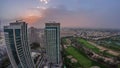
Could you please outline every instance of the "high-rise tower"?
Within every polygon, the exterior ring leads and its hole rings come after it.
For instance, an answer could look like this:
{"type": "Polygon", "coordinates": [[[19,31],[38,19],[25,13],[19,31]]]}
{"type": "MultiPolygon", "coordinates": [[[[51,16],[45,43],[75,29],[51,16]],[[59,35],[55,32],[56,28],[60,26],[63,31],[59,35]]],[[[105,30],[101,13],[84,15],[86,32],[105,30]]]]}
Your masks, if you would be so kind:
{"type": "Polygon", "coordinates": [[[35,43],[39,43],[40,42],[40,38],[38,33],[38,29],[34,27],[30,27],[28,30],[29,40],[29,44],[35,43]]]}
{"type": "Polygon", "coordinates": [[[59,65],[60,63],[60,23],[46,23],[45,26],[45,33],[46,47],[46,51],[48,59],[48,62],[52,64],[59,65]]]}
{"type": "Polygon", "coordinates": [[[13,23],[9,23],[11,24],[8,26],[4,26],[5,40],[6,42],[8,55],[11,63],[13,67],[14,68],[34,68],[34,66],[35,68],[34,63],[31,56],[30,49],[30,45],[29,47],[28,42],[27,27],[27,23],[26,23],[22,21],[17,21],[13,23]]]}

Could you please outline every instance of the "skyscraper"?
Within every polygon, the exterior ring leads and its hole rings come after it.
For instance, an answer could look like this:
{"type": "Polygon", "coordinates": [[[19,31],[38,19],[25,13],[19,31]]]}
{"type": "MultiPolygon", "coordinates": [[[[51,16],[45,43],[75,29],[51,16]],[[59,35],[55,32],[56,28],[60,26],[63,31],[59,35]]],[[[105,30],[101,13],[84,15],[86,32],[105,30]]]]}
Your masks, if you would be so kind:
{"type": "Polygon", "coordinates": [[[35,43],[39,43],[40,42],[40,38],[38,33],[38,29],[34,27],[30,27],[28,30],[29,40],[29,44],[35,43]]]}
{"type": "Polygon", "coordinates": [[[55,65],[59,65],[60,63],[60,23],[46,23],[45,26],[45,33],[46,47],[46,51],[49,64],[50,63],[54,65],[55,63],[55,65]]]}
{"type": "Polygon", "coordinates": [[[28,44],[27,29],[27,24],[25,22],[21,21],[17,21],[13,23],[9,23],[11,24],[8,26],[4,26],[5,40],[6,42],[8,55],[11,63],[13,67],[14,68],[34,68],[35,67],[34,64],[33,59],[32,61],[30,50],[30,46],[28,44]]]}

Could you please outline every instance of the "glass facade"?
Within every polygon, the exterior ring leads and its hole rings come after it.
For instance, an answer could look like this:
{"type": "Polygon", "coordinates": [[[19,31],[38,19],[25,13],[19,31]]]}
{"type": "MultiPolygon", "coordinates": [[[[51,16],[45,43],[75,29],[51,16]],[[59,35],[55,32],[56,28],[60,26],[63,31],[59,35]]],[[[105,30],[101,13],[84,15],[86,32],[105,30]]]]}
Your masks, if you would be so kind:
{"type": "Polygon", "coordinates": [[[45,28],[46,42],[46,50],[48,57],[48,61],[51,63],[55,64],[59,64],[60,62],[60,25],[56,25],[56,23],[53,24],[53,23],[50,25],[51,24],[47,25],[47,23],[45,28]]]}
{"type": "Polygon", "coordinates": [[[35,68],[34,63],[31,56],[30,50],[30,46],[28,44],[28,39],[27,35],[28,37],[27,32],[27,24],[24,22],[16,22],[14,23],[10,23],[10,26],[5,26],[4,28],[5,36],[7,47],[8,53],[11,63],[13,67],[14,68],[34,68],[34,66],[35,68]]]}
{"type": "Polygon", "coordinates": [[[17,65],[19,65],[19,68],[21,68],[20,61],[19,61],[16,49],[14,40],[16,40],[14,38],[13,29],[3,29],[5,30],[3,31],[8,33],[9,40],[9,44],[12,51],[12,54],[14,58],[17,65]]]}

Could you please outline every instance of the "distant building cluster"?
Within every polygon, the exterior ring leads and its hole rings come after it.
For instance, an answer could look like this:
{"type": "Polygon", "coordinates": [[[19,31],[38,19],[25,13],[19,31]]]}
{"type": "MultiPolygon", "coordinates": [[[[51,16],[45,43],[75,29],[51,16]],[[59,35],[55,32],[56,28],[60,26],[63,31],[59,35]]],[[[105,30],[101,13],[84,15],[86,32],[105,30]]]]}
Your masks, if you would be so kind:
{"type": "Polygon", "coordinates": [[[4,46],[0,46],[0,64],[4,58],[5,57],[7,56],[6,47],[4,46]]]}
{"type": "Polygon", "coordinates": [[[120,32],[116,32],[106,31],[98,30],[100,31],[96,30],[80,30],[77,34],[78,36],[88,39],[97,40],[105,38],[108,38],[113,36],[120,35],[120,32]]]}
{"type": "Polygon", "coordinates": [[[61,37],[72,36],[73,36],[77,33],[76,32],[69,29],[63,29],[65,28],[61,29],[60,33],[61,35],[61,37]]]}
{"type": "Polygon", "coordinates": [[[1,31],[0,38],[0,68],[2,64],[4,59],[8,57],[7,54],[5,43],[4,36],[4,32],[1,31]]]}
{"type": "Polygon", "coordinates": [[[87,29],[73,28],[75,29],[69,28],[65,28],[61,30],[61,36],[65,37],[66,36],[76,36],[84,38],[90,40],[100,40],[98,39],[108,38],[113,36],[120,35],[120,31],[109,30],[105,30],[99,29],[98,30],[92,29],[87,29]]]}

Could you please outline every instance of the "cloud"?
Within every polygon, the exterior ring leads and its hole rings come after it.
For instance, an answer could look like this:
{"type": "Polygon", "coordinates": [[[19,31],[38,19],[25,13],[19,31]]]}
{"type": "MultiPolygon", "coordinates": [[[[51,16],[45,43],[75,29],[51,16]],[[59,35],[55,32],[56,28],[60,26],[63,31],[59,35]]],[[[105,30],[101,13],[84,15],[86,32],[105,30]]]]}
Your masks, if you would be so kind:
{"type": "Polygon", "coordinates": [[[60,22],[62,27],[74,27],[89,28],[119,28],[120,23],[118,22],[120,22],[119,17],[120,19],[120,15],[118,10],[114,11],[113,12],[110,8],[108,11],[92,10],[81,9],[77,10],[69,10],[65,7],[63,6],[61,7],[60,5],[59,7],[51,8],[50,7],[46,9],[44,9],[40,8],[40,9],[37,8],[33,9],[39,11],[42,15],[42,17],[41,18],[37,18],[39,19],[30,26],[35,26],[39,28],[42,27],[40,28],[44,27],[44,23],[51,21],[53,21],[60,22]]]}
{"type": "Polygon", "coordinates": [[[22,20],[26,22],[30,25],[34,24],[33,23],[38,21],[39,19],[40,21],[40,17],[36,16],[27,16],[29,17],[24,17],[22,20]]]}
{"type": "Polygon", "coordinates": [[[45,3],[43,4],[48,4],[48,0],[40,0],[40,2],[45,3]]]}
{"type": "MultiPolygon", "coordinates": [[[[6,8],[4,7],[3,9],[2,7],[0,8],[5,10],[3,12],[2,10],[0,18],[3,19],[1,18],[5,19],[7,16],[7,20],[3,21],[6,23],[7,22],[9,23],[12,19],[12,21],[21,18],[19,17],[23,18],[23,16],[26,21],[27,19],[27,22],[30,22],[29,26],[34,26],[40,28],[44,27],[44,23],[51,21],[53,21],[60,22],[62,27],[77,27],[94,28],[119,28],[120,30],[119,24],[120,26],[120,3],[119,5],[120,0],[118,1],[119,0],[112,1],[114,0],[98,0],[100,1],[92,0],[59,0],[37,0],[33,2],[33,0],[24,0],[20,3],[19,1],[12,2],[10,1],[11,4],[4,4],[8,7],[6,11],[5,11],[6,8]],[[26,15],[25,11],[30,11],[30,16],[28,13],[27,15],[26,15]],[[26,4],[27,2],[29,4],[26,4]],[[33,3],[36,2],[38,3],[33,3]],[[32,8],[35,7],[37,8],[32,8]],[[24,2],[25,4],[23,4],[24,2]],[[29,16],[27,16],[28,14],[29,16]],[[9,6],[10,5],[12,6],[9,6]],[[30,7],[30,10],[29,9],[30,7]]],[[[5,1],[4,3],[6,3],[5,1]]]]}
{"type": "Polygon", "coordinates": [[[36,8],[35,10],[39,11],[42,15],[42,19],[41,17],[37,22],[34,22],[34,24],[31,24],[38,27],[43,27],[44,23],[51,21],[53,21],[60,22],[62,27],[82,27],[87,26],[85,27],[90,27],[90,23],[91,25],[94,21],[93,18],[88,15],[87,16],[88,12],[87,14],[83,11],[73,11],[66,9],[63,5],[62,7],[50,8],[44,9],[46,10],[36,8]]]}

